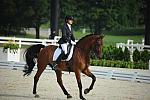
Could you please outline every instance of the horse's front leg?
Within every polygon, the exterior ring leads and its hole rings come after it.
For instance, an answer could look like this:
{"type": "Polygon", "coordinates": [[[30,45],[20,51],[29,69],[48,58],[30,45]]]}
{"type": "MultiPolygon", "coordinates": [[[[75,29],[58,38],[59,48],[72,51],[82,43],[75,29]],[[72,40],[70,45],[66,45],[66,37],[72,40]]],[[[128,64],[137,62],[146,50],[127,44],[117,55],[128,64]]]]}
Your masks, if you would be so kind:
{"type": "Polygon", "coordinates": [[[82,85],[81,80],[80,71],[75,71],[75,73],[78,85],[79,91],[79,95],[80,99],[85,100],[87,100],[83,97],[82,92],[82,85]]]}
{"type": "Polygon", "coordinates": [[[84,74],[92,78],[92,82],[89,88],[88,88],[84,90],[84,94],[86,94],[90,92],[91,89],[92,91],[95,81],[96,81],[96,77],[92,74],[90,70],[88,68],[82,72],[84,73],[84,74]]]}
{"type": "Polygon", "coordinates": [[[63,91],[66,96],[67,94],[67,98],[72,98],[72,96],[68,93],[63,84],[62,79],[62,72],[59,70],[54,71],[56,72],[57,80],[57,81],[59,85],[63,91]]]}

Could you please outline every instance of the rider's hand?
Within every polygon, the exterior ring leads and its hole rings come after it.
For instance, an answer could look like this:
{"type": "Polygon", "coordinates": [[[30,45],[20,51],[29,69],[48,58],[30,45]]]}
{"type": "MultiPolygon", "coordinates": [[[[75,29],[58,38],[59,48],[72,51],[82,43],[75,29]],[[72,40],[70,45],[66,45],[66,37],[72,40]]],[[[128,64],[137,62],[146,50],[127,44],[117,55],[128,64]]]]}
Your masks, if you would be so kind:
{"type": "Polygon", "coordinates": [[[76,42],[75,42],[71,40],[71,44],[76,45],[76,42]]]}

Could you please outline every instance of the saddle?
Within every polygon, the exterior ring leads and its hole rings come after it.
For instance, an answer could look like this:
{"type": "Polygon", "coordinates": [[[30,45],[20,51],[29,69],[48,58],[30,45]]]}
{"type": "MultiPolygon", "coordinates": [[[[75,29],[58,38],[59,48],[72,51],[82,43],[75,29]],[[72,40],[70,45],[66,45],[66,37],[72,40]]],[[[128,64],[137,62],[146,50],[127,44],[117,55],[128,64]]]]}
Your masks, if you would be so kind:
{"type": "Polygon", "coordinates": [[[61,53],[63,53],[64,54],[63,56],[62,59],[64,61],[70,61],[70,60],[72,57],[74,49],[74,45],[69,44],[67,48],[68,53],[66,55],[62,52],[64,51],[61,49],[61,46],[57,47],[58,48],[54,51],[53,60],[53,61],[57,61],[56,60],[61,53]]]}

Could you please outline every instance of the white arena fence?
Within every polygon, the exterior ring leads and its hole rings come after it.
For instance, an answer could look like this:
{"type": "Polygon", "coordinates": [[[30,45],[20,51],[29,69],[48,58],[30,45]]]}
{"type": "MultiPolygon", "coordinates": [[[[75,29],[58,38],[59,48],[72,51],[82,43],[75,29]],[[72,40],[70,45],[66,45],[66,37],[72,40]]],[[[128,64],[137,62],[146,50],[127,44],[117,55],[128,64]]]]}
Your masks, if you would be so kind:
{"type": "Polygon", "coordinates": [[[59,45],[57,43],[60,38],[59,36],[55,36],[55,38],[53,39],[38,39],[24,38],[9,37],[0,37],[0,44],[5,44],[11,42],[19,45],[19,47],[16,53],[14,54],[12,51],[11,53],[9,47],[7,50],[7,61],[21,62],[20,61],[21,55],[20,57],[21,53],[20,55],[21,50],[20,50],[23,44],[24,45],[28,45],[31,46],[29,45],[42,44],[46,46],[49,45],[57,45],[55,46],[59,45]]]}
{"type": "Polygon", "coordinates": [[[150,45],[144,45],[144,41],[143,39],[141,44],[137,43],[136,44],[132,43],[135,41],[131,40],[128,40],[127,43],[116,43],[116,47],[118,48],[121,47],[124,52],[125,47],[127,47],[130,52],[133,53],[135,49],[138,49],[140,51],[144,51],[144,47],[145,48],[149,49],[148,51],[150,51],[150,47],[150,45]]]}
{"type": "Polygon", "coordinates": [[[37,39],[23,38],[9,37],[0,37],[0,43],[4,44],[5,43],[9,43],[7,42],[12,41],[16,43],[17,44],[19,44],[20,49],[22,45],[29,45],[42,44],[46,46],[47,45],[58,45],[57,42],[58,41],[60,37],[59,36],[55,36],[55,38],[53,39],[37,39]]]}

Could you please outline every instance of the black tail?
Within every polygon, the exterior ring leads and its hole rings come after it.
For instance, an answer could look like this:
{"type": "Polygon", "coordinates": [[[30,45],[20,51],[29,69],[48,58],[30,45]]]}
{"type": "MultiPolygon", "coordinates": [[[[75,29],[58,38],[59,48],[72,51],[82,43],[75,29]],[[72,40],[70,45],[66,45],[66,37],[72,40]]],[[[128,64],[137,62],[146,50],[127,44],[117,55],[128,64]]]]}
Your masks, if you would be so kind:
{"type": "Polygon", "coordinates": [[[40,53],[41,48],[44,48],[45,46],[41,44],[39,44],[31,46],[28,48],[27,49],[24,53],[25,61],[26,59],[26,64],[23,71],[24,72],[24,76],[27,75],[27,76],[30,75],[34,67],[36,62],[35,63],[34,58],[37,58],[39,51],[40,53]]]}

